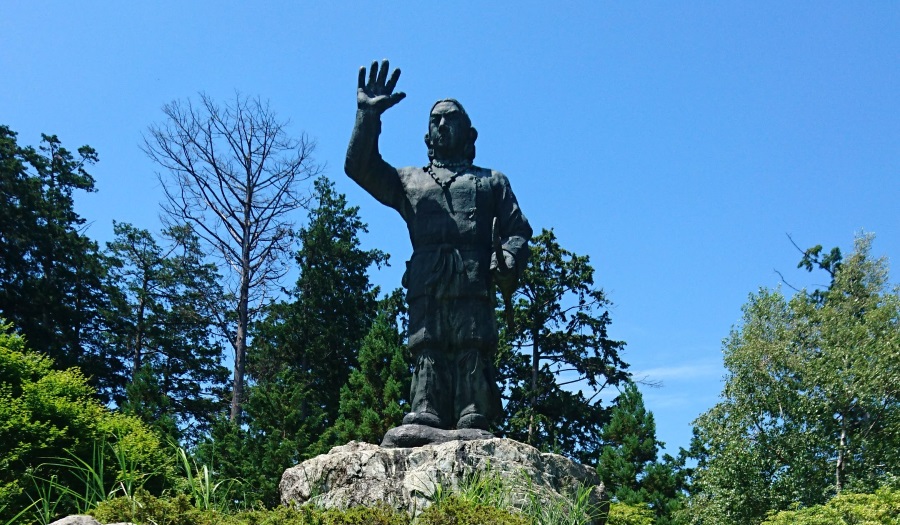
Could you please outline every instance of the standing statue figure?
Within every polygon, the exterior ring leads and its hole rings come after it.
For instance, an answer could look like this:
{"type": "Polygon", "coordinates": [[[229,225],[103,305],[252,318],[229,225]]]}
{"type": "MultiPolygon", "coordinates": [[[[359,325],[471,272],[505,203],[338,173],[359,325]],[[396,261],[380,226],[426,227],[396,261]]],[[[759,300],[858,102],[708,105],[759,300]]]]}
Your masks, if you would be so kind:
{"type": "Polygon", "coordinates": [[[402,92],[393,93],[401,72],[396,68],[388,79],[389,62],[373,63],[367,75],[365,67],[360,68],[357,95],[357,115],[345,162],[345,172],[378,201],[396,210],[406,222],[413,249],[403,280],[409,306],[409,347],[416,363],[410,392],[412,411],[403,418],[403,425],[420,425],[447,430],[478,429],[486,432],[502,411],[493,358],[498,339],[495,317],[493,284],[497,285],[506,298],[514,292],[529,255],[527,244],[533,231],[520,209],[506,176],[497,171],[474,166],[476,131],[461,104],[452,98],[438,101],[431,109],[426,140],[429,162],[425,167],[395,168],[382,159],[378,147],[382,113],[406,97],[402,92]]]}

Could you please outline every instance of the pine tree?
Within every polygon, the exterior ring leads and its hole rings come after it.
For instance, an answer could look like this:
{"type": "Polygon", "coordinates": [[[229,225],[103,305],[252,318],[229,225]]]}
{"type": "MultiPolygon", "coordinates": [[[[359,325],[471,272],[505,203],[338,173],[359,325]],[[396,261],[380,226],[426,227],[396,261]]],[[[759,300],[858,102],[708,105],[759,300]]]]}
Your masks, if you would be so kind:
{"type": "MultiPolygon", "coordinates": [[[[617,385],[628,379],[627,364],[618,356],[625,344],[608,337],[607,328],[611,321],[607,309],[609,302],[601,289],[594,288],[593,271],[587,256],[579,256],[562,248],[551,230],[544,230],[532,239],[532,254],[523,276],[521,286],[514,296],[515,330],[503,325],[501,345],[496,361],[507,393],[507,418],[501,430],[506,436],[543,449],[576,457],[584,463],[596,462],[602,442],[599,430],[608,418],[608,409],[600,403],[599,394],[605,388],[617,385]]],[[[498,315],[504,325],[503,316],[498,315]]]]}
{"type": "MultiPolygon", "coordinates": [[[[362,250],[359,235],[367,229],[358,216],[358,208],[348,206],[345,196],[336,193],[330,181],[321,177],[315,183],[316,207],[310,211],[308,225],[299,231],[301,246],[296,258],[301,273],[288,300],[267,306],[263,319],[255,325],[252,346],[248,354],[247,372],[250,379],[243,428],[221,427],[215,431],[229,445],[218,453],[225,477],[240,477],[251,473],[247,488],[267,504],[277,504],[277,481],[284,469],[321,452],[325,444],[319,440],[338,420],[341,388],[347,383],[351,370],[359,367],[357,356],[363,339],[369,331],[376,314],[378,289],[369,282],[367,271],[371,266],[385,263],[388,256],[377,250],[362,250]]],[[[206,445],[204,454],[211,455],[211,447],[206,445]]]]}
{"type": "Polygon", "coordinates": [[[358,358],[359,366],[351,372],[348,382],[341,388],[339,416],[335,425],[325,434],[322,448],[332,445],[343,444],[353,440],[378,444],[389,429],[401,424],[402,418],[409,409],[408,400],[411,377],[411,359],[405,344],[402,331],[398,326],[398,318],[405,313],[402,291],[398,289],[391,295],[380,301],[378,314],[361,345],[358,358]]]}
{"type": "Polygon", "coordinates": [[[662,525],[674,522],[674,514],[682,508],[684,500],[683,490],[685,485],[683,463],[667,454],[660,460],[658,454],[664,444],[657,440],[653,414],[646,410],[641,393],[635,383],[628,383],[616,401],[611,411],[609,421],[603,426],[602,435],[604,444],[597,466],[599,476],[615,501],[634,506],[647,506],[654,514],[655,523],[662,525]]]}
{"type": "Polygon", "coordinates": [[[645,409],[642,396],[636,384],[630,382],[624,389],[611,411],[610,420],[603,426],[602,435],[605,443],[598,464],[598,470],[605,485],[611,489],[618,500],[627,503],[641,503],[646,501],[645,495],[641,494],[642,488],[641,480],[648,466],[656,460],[661,443],[656,440],[656,430],[653,415],[645,409]]]}
{"type": "Polygon", "coordinates": [[[228,370],[222,366],[224,347],[216,329],[217,320],[225,308],[218,274],[213,265],[205,264],[196,238],[188,227],[170,228],[163,232],[170,246],[162,248],[149,232],[126,224],[114,224],[115,240],[107,245],[107,258],[109,266],[109,288],[118,290],[113,308],[107,313],[109,325],[114,327],[108,340],[111,353],[127,357],[128,366],[126,394],[121,406],[128,412],[136,414],[174,439],[185,437],[192,441],[208,429],[213,417],[223,406],[228,370]]]}
{"type": "Polygon", "coordinates": [[[121,386],[122,363],[114,356],[106,354],[98,339],[105,329],[101,313],[107,304],[107,294],[102,284],[105,268],[97,245],[82,233],[86,221],[74,211],[74,193],[94,191],[94,179],[85,169],[98,161],[97,152],[88,146],[83,146],[74,153],[65,148],[55,135],[43,135],[39,148],[17,145],[17,134],[5,126],[0,126],[0,315],[14,324],[18,332],[25,335],[31,348],[52,357],[55,366],[63,369],[78,365],[90,379],[93,386],[102,390],[107,396],[121,386]]]}

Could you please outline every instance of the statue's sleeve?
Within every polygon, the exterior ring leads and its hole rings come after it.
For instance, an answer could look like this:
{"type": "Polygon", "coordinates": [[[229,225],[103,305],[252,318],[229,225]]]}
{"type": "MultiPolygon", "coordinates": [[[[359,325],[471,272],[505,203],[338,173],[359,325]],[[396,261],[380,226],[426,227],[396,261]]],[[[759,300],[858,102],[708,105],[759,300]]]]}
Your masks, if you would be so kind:
{"type": "Polygon", "coordinates": [[[381,203],[400,211],[405,196],[398,170],[383,160],[378,149],[378,139],[381,129],[381,123],[379,115],[370,111],[358,110],[345,161],[345,173],[381,203]]]}
{"type": "Polygon", "coordinates": [[[522,212],[516,198],[511,189],[508,179],[502,173],[494,172],[496,182],[494,194],[495,198],[495,207],[502,248],[506,252],[512,255],[515,261],[517,278],[522,276],[530,254],[528,245],[533,233],[531,226],[522,212]]]}

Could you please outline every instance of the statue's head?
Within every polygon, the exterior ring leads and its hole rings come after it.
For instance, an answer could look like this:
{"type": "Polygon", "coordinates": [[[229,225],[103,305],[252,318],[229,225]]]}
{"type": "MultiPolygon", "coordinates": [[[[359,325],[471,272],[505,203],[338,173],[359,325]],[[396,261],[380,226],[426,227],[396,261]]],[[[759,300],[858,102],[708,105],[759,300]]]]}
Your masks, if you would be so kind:
{"type": "Polygon", "coordinates": [[[477,138],[477,131],[472,127],[470,119],[462,105],[456,99],[444,99],[435,103],[430,112],[428,132],[425,136],[425,142],[428,148],[428,156],[430,160],[456,160],[472,162],[475,156],[475,142],[477,138]]]}

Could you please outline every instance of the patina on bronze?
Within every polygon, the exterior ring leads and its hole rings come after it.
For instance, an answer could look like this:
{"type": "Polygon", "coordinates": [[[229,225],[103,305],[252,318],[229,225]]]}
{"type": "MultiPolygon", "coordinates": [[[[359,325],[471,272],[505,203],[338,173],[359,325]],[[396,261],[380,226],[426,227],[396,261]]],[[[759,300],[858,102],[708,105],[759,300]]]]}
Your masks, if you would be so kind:
{"type": "Polygon", "coordinates": [[[356,120],[345,162],[345,172],[378,201],[398,211],[407,225],[413,249],[403,280],[409,305],[409,347],[416,360],[411,391],[412,411],[404,417],[403,426],[388,431],[383,446],[412,446],[450,439],[469,439],[488,436],[491,423],[501,416],[500,394],[492,361],[498,340],[494,311],[494,284],[508,298],[514,290],[529,255],[527,244],[533,231],[522,213],[508,181],[502,173],[473,165],[477,133],[461,103],[453,99],[440,100],[431,108],[425,140],[429,161],[425,167],[395,168],[383,160],[378,149],[382,113],[406,97],[404,93],[394,91],[401,72],[396,68],[388,79],[389,63],[385,60],[359,72],[356,120]]]}

